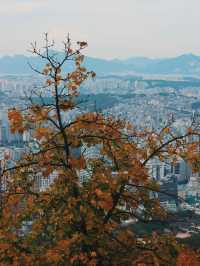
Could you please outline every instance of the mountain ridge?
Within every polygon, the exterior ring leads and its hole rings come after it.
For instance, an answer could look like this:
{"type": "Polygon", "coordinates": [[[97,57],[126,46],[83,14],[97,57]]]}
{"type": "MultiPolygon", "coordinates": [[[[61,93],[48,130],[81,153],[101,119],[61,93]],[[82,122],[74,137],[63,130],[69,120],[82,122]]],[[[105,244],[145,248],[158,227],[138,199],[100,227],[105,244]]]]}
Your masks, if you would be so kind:
{"type": "MultiPolygon", "coordinates": [[[[125,59],[104,59],[92,57],[86,57],[84,65],[89,69],[94,70],[98,75],[121,74],[133,73],[134,74],[156,74],[167,75],[171,74],[184,75],[200,75],[200,56],[192,54],[184,54],[176,57],[164,58],[153,58],[138,56],[140,57],[132,57],[125,59]]],[[[13,55],[11,56],[4,56],[0,57],[0,74],[31,74],[34,72],[28,67],[28,62],[40,69],[43,64],[39,58],[34,56],[18,55],[13,55]]]]}

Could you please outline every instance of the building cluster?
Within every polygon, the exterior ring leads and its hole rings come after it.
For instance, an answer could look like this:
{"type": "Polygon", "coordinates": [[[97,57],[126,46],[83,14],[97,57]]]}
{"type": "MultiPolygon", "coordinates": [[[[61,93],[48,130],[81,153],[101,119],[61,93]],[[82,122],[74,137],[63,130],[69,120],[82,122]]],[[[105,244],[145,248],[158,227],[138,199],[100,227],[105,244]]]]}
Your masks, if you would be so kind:
{"type": "Polygon", "coordinates": [[[0,77],[0,96],[4,96],[9,98],[13,100],[12,98],[15,97],[15,101],[21,97],[25,97],[25,95],[35,89],[41,84],[41,80],[34,76],[23,75],[19,76],[13,75],[6,75],[8,76],[4,76],[0,77]]]}
{"type": "Polygon", "coordinates": [[[170,163],[166,161],[161,163],[158,159],[154,159],[149,162],[147,168],[148,166],[150,176],[160,184],[160,188],[158,193],[155,193],[160,200],[161,204],[169,210],[171,211],[188,210],[192,210],[199,214],[200,214],[200,173],[193,173],[191,167],[187,163],[187,162],[180,158],[176,163],[170,163]]]}

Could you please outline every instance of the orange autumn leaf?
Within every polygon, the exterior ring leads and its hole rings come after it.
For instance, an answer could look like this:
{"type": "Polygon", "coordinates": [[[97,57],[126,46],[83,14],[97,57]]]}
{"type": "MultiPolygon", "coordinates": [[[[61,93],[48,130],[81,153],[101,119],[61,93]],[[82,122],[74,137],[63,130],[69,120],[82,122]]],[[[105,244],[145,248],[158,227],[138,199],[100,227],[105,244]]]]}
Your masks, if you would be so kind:
{"type": "Polygon", "coordinates": [[[40,139],[44,137],[49,133],[49,129],[47,128],[38,128],[35,130],[35,134],[36,138],[40,139]]]}
{"type": "Polygon", "coordinates": [[[23,124],[23,117],[20,111],[14,108],[14,109],[9,110],[8,114],[8,118],[10,122],[11,130],[14,133],[18,131],[20,133],[22,133],[24,131],[23,124]]]}
{"type": "Polygon", "coordinates": [[[177,259],[176,266],[200,266],[200,261],[195,253],[195,252],[189,250],[186,250],[182,251],[179,255],[177,259]]]}

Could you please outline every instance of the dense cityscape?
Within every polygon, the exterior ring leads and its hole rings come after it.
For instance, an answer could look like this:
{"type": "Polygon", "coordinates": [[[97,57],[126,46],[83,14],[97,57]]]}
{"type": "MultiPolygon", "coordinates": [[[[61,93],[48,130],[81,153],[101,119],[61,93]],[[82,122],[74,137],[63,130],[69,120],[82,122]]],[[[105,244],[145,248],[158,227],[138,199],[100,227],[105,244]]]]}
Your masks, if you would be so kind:
{"type": "MultiPolygon", "coordinates": [[[[199,90],[200,84],[200,80],[169,77],[149,78],[138,76],[107,76],[88,81],[81,88],[82,96],[86,101],[81,108],[88,109],[95,109],[122,119],[126,119],[139,129],[150,128],[153,130],[158,130],[165,125],[169,118],[173,120],[173,127],[180,135],[193,119],[198,118],[200,113],[200,95],[199,90]]],[[[186,221],[184,219],[173,222],[173,226],[165,228],[164,230],[174,231],[178,238],[183,239],[190,237],[194,234],[198,234],[200,226],[198,219],[198,215],[200,215],[200,173],[193,173],[188,164],[183,159],[179,159],[175,164],[170,163],[166,161],[162,162],[157,159],[153,159],[148,164],[150,176],[160,184],[160,192],[154,193],[154,196],[159,198],[162,206],[170,213],[178,213],[186,211],[193,213],[193,218],[186,221]]],[[[34,141],[28,132],[22,134],[12,134],[10,131],[7,114],[9,109],[15,106],[21,107],[27,105],[28,97],[32,95],[32,91],[42,84],[42,80],[32,76],[21,76],[7,75],[0,78],[0,104],[1,108],[0,117],[0,157],[2,162],[6,159],[7,166],[13,166],[15,161],[19,160],[28,149],[35,150],[34,141]]],[[[44,178],[39,174],[37,184],[40,191],[45,191],[52,182],[56,176],[56,171],[47,178],[44,178]]],[[[97,149],[89,148],[86,154],[89,158],[96,156],[97,149]]],[[[90,176],[84,171],[80,173],[81,178],[87,178],[90,176]]],[[[133,221],[124,221],[127,223],[136,223],[133,221]]]]}
{"type": "MultiPolygon", "coordinates": [[[[106,114],[108,113],[121,118],[126,118],[135,126],[142,128],[148,127],[154,129],[158,129],[165,125],[166,121],[170,117],[174,119],[173,125],[176,129],[180,133],[187,127],[194,117],[198,117],[200,112],[200,94],[199,92],[200,80],[193,79],[189,80],[180,79],[158,79],[151,80],[144,77],[134,77],[107,76],[109,77],[96,78],[96,80],[86,82],[81,89],[81,92],[87,100],[85,108],[91,108],[95,107],[106,114]],[[196,86],[193,85],[195,80],[196,86]]],[[[25,148],[30,141],[30,137],[27,133],[23,135],[10,133],[7,115],[7,110],[15,106],[20,106],[24,105],[32,91],[37,86],[41,84],[41,80],[33,76],[2,76],[0,80],[1,112],[1,128],[0,133],[1,159],[4,153],[11,153],[12,160],[19,159],[25,148]]],[[[193,174],[188,165],[182,159],[174,166],[154,160],[149,166],[153,178],[162,182],[166,185],[168,178],[171,186],[174,186],[173,190],[177,192],[176,197],[180,196],[182,199],[186,200],[187,204],[179,204],[184,208],[193,209],[199,213],[200,193],[199,195],[200,178],[198,174],[193,174]],[[175,179],[175,181],[171,183],[171,179],[175,179]]],[[[168,204],[169,208],[175,211],[178,206],[176,200],[168,198],[163,204],[168,204]]]]}

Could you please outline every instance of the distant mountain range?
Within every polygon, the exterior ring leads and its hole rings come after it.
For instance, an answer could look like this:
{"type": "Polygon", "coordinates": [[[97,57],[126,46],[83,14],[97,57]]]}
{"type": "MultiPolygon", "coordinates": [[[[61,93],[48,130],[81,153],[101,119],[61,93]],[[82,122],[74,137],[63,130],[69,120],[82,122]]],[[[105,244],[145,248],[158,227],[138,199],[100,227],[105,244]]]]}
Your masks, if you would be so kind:
{"type": "MultiPolygon", "coordinates": [[[[174,75],[191,75],[200,76],[200,57],[192,54],[185,54],[180,56],[171,58],[155,59],[148,58],[144,57],[133,57],[128,59],[122,60],[117,59],[109,60],[101,59],[97,58],[87,57],[84,64],[89,70],[93,70],[100,76],[104,75],[117,74],[139,74],[174,75]]],[[[29,74],[33,73],[33,72],[28,65],[27,62],[29,62],[36,67],[41,68],[42,64],[41,60],[37,57],[29,57],[22,55],[16,55],[14,56],[4,56],[0,58],[0,74],[29,74]]]]}

